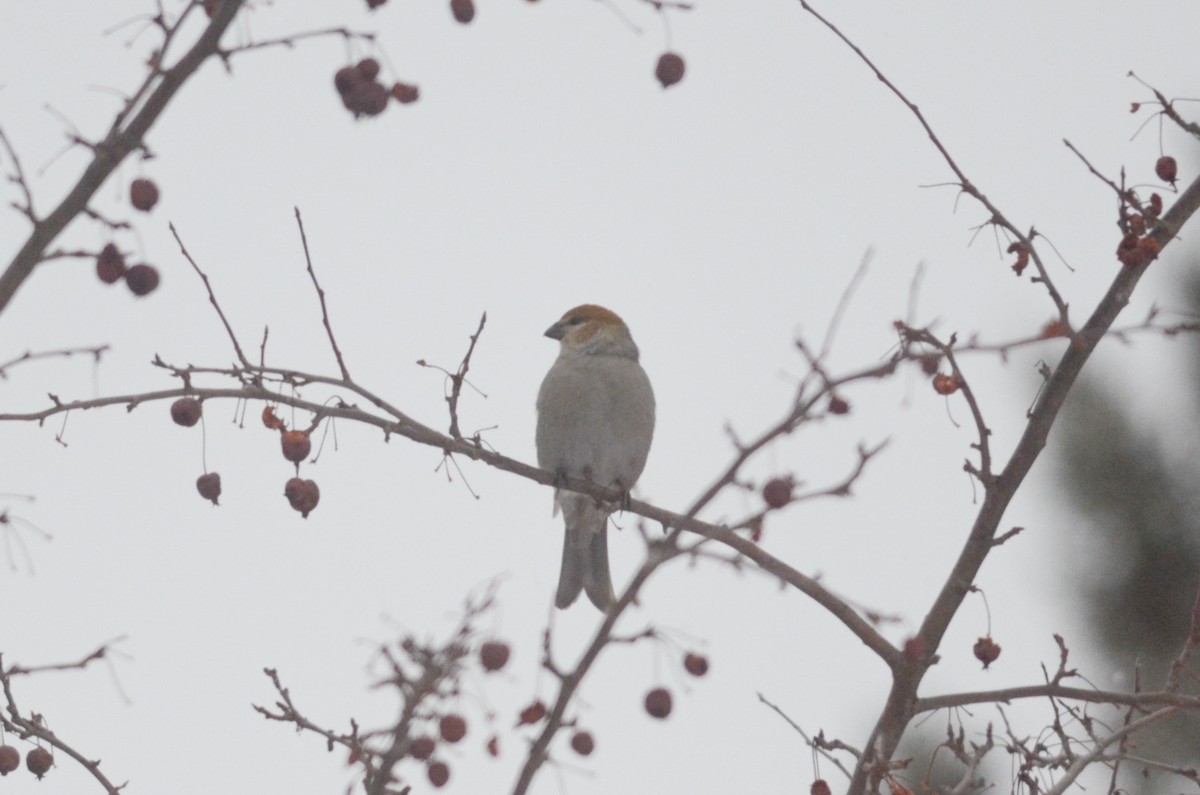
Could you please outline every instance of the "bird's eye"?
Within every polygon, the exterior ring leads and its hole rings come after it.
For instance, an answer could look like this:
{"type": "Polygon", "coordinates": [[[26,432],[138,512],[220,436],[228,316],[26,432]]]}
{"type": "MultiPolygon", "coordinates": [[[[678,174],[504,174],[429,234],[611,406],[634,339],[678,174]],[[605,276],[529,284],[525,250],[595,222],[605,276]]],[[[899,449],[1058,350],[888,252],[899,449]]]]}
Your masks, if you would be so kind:
{"type": "Polygon", "coordinates": [[[576,326],[582,324],[586,319],[581,316],[574,316],[567,319],[567,325],[576,326]]]}

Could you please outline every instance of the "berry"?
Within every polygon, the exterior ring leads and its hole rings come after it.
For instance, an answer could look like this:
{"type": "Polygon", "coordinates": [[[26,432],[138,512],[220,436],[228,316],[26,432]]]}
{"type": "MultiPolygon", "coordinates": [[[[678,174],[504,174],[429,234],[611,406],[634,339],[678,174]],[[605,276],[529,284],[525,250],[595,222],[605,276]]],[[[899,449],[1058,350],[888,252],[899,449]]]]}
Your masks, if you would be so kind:
{"type": "Polygon", "coordinates": [[[37,747],[30,751],[26,756],[26,767],[40,780],[53,765],[53,758],[50,752],[43,748],[37,747]]]}
{"type": "Polygon", "coordinates": [[[519,720],[517,725],[526,725],[536,723],[543,719],[547,712],[545,704],[539,700],[534,702],[522,710],[519,714],[519,720]]]}
{"type": "Polygon", "coordinates": [[[408,84],[400,82],[396,82],[390,90],[391,96],[402,104],[409,104],[415,102],[419,97],[419,86],[412,84],[408,84]]]}
{"type": "Polygon", "coordinates": [[[764,500],[770,508],[777,509],[784,507],[791,501],[794,482],[790,477],[778,477],[770,479],[764,486],[762,492],[764,500]]]}
{"type": "Polygon", "coordinates": [[[490,672],[502,669],[506,664],[510,655],[510,647],[505,643],[498,641],[489,641],[482,644],[480,648],[480,659],[485,670],[490,672]]]}
{"type": "Polygon", "coordinates": [[[463,24],[467,24],[471,22],[475,15],[475,9],[473,0],[450,0],[450,7],[454,17],[457,21],[463,24]]]}
{"type": "Polygon", "coordinates": [[[5,776],[10,772],[16,770],[20,762],[20,752],[14,747],[3,744],[0,748],[0,774],[5,776]]]}
{"type": "Polygon", "coordinates": [[[196,398],[184,397],[175,401],[170,408],[171,417],[176,424],[186,427],[191,427],[197,424],[201,417],[202,411],[201,403],[196,398]]]}
{"type": "Polygon", "coordinates": [[[431,737],[425,736],[421,736],[412,740],[409,748],[409,752],[411,756],[419,760],[425,760],[432,756],[435,749],[436,743],[431,737]]]}
{"type": "Polygon", "coordinates": [[[838,415],[844,415],[849,413],[850,409],[850,404],[840,396],[831,396],[828,406],[828,410],[831,414],[838,415]]]}
{"type": "Polygon", "coordinates": [[[974,645],[973,650],[974,656],[983,664],[984,670],[999,657],[1002,648],[993,641],[990,635],[979,638],[974,645]]]}
{"type": "Polygon", "coordinates": [[[389,97],[389,91],[381,84],[374,81],[365,81],[360,78],[359,82],[355,83],[350,90],[342,95],[342,100],[345,107],[357,116],[375,116],[383,112],[386,108],[389,97]]]}
{"type": "Polygon", "coordinates": [[[204,0],[203,6],[206,14],[209,18],[213,17],[219,7],[221,0],[204,0]]]}
{"type": "Polygon", "coordinates": [[[427,772],[428,778],[435,788],[441,788],[448,782],[450,775],[448,765],[441,761],[435,761],[429,765],[427,772]]]}
{"type": "Polygon", "coordinates": [[[810,787],[810,795],[833,795],[829,784],[823,779],[816,779],[810,787]]]}
{"type": "Polygon", "coordinates": [[[320,495],[318,485],[313,480],[304,480],[298,477],[293,477],[286,482],[284,494],[293,509],[302,513],[302,518],[307,518],[308,514],[318,505],[320,495]]]}
{"type": "Polygon", "coordinates": [[[287,430],[284,422],[276,415],[272,406],[265,406],[262,412],[261,418],[265,427],[272,430],[287,430]]]}
{"type": "Polygon", "coordinates": [[[456,743],[463,739],[467,732],[467,725],[464,718],[455,714],[451,714],[442,717],[439,722],[439,732],[442,738],[450,743],[456,743]]]}
{"type": "Polygon", "coordinates": [[[114,243],[108,243],[101,251],[96,260],[96,269],[99,279],[106,284],[113,284],[124,276],[126,269],[124,257],[114,243]]]}
{"type": "Polygon", "coordinates": [[[672,52],[666,52],[659,57],[656,67],[655,76],[665,89],[681,81],[685,71],[685,63],[681,56],[672,52]]]}
{"type": "Polygon", "coordinates": [[[700,677],[704,676],[707,672],[709,667],[708,659],[704,656],[694,652],[689,652],[684,659],[684,667],[687,672],[693,676],[700,677]]]}
{"type": "Polygon", "coordinates": [[[370,11],[385,4],[388,0],[366,0],[367,6],[370,11]]]}
{"type": "Polygon", "coordinates": [[[659,687],[651,690],[647,694],[644,701],[646,711],[653,717],[660,719],[664,719],[670,714],[672,706],[672,698],[670,693],[667,689],[659,687]]]}
{"type": "Polygon", "coordinates": [[[957,376],[952,374],[944,374],[938,373],[932,380],[932,386],[937,393],[943,395],[950,395],[957,391],[961,385],[961,382],[957,376]]]}
{"type": "Polygon", "coordinates": [[[486,748],[489,755],[493,757],[493,758],[498,757],[500,752],[498,736],[494,735],[487,741],[486,748]]]}
{"type": "Polygon", "coordinates": [[[915,662],[919,661],[925,657],[926,645],[923,639],[918,636],[912,636],[905,640],[903,647],[903,653],[906,660],[911,662],[915,662]]]}
{"type": "Polygon", "coordinates": [[[311,453],[311,442],[307,432],[293,430],[281,432],[281,445],[283,456],[288,460],[294,463],[300,463],[311,453]]]}
{"type": "Polygon", "coordinates": [[[582,756],[588,756],[593,752],[595,745],[592,735],[586,731],[577,731],[572,737],[570,742],[572,749],[582,756]]]}
{"type": "Polygon", "coordinates": [[[133,181],[130,186],[130,201],[134,208],[148,213],[159,200],[159,190],[155,183],[148,179],[140,178],[133,181]]]}
{"type": "Polygon", "coordinates": [[[142,297],[154,291],[159,286],[160,278],[157,269],[147,264],[137,264],[128,269],[124,275],[128,288],[137,296],[142,297]]]}
{"type": "Polygon", "coordinates": [[[339,94],[344,95],[350,92],[356,84],[362,80],[359,72],[355,67],[349,66],[340,68],[335,74],[334,79],[335,87],[339,94]]]}
{"type": "Polygon", "coordinates": [[[374,81],[380,72],[380,64],[376,59],[369,57],[362,60],[354,68],[363,81],[374,81]]]}
{"type": "Polygon", "coordinates": [[[1174,157],[1168,156],[1162,156],[1156,161],[1155,172],[1160,179],[1173,185],[1175,183],[1177,175],[1177,163],[1174,157]]]}
{"type": "Polygon", "coordinates": [[[199,493],[202,497],[211,501],[215,505],[219,505],[218,499],[221,493],[221,481],[219,473],[214,472],[205,474],[197,478],[196,486],[199,493]]]}

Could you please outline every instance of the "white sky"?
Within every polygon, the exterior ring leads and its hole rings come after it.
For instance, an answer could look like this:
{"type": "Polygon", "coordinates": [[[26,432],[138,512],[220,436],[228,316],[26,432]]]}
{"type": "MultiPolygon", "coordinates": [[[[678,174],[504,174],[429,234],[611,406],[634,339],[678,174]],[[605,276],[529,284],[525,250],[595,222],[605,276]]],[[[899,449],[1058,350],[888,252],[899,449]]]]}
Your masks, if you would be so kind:
{"type": "MultiPolygon", "coordinates": [[[[88,261],[44,265],[0,318],[0,359],[60,346],[113,345],[98,372],[82,361],[25,365],[0,387],[0,411],[41,408],[49,391],[68,399],[172,386],[149,359],[220,366],[232,360],[224,332],[166,229],[171,220],[208,274],[243,344],[254,349],[269,324],[269,363],[335,374],[291,213],[299,205],[342,349],[355,379],[433,427],[446,427],[441,378],[416,359],[455,367],[483,310],[490,318],[475,357],[462,422],[503,453],[532,462],[535,389],[557,351],[540,333],[566,309],[584,301],[609,305],[629,322],[658,395],[659,425],[640,495],[667,508],[683,508],[730,460],[726,421],[748,437],[783,414],[802,366],[790,343],[796,333],[816,342],[864,252],[876,252],[833,350],[835,371],[870,364],[889,354],[917,263],[926,263],[917,321],[995,341],[1029,334],[1052,316],[1042,290],[1014,277],[988,230],[968,245],[984,213],[951,188],[920,189],[951,177],[913,118],[842,44],[793,3],[701,0],[696,11],[670,14],[672,42],[689,63],[684,83],[664,93],[651,76],[665,39],[657,16],[642,2],[482,0],[473,25],[454,24],[444,3],[392,3],[371,15],[360,0],[256,5],[229,38],[257,39],[337,25],[378,32],[387,77],[420,83],[421,101],[357,123],[339,106],[331,75],[370,50],[332,38],[236,57],[232,77],[211,63],[183,91],[147,139],[155,160],[127,163],[100,193],[103,213],[130,218],[125,186],[140,174],[157,180],[164,198],[121,242],[162,269],[162,289],[144,301],[98,283],[88,261]]],[[[136,793],[342,792],[352,772],[317,739],[262,720],[248,706],[273,700],[262,667],[276,666],[309,717],[336,728],[385,722],[394,704],[366,686],[371,645],[405,631],[444,636],[465,596],[499,576],[501,607],[488,628],[515,646],[504,676],[470,679],[462,707],[472,732],[449,756],[452,792],[508,791],[525,741],[508,729],[519,706],[554,694],[536,662],[559,565],[561,532],[546,489],[461,461],[473,491],[435,471],[439,453],[342,423],[337,446],[303,471],[321,484],[322,504],[303,522],[279,496],[290,469],[257,421],[237,429],[232,404],[207,406],[207,462],[225,481],[219,510],[195,495],[202,435],[171,425],[165,404],[71,416],[64,449],[53,440],[60,424],[3,427],[0,488],[38,498],[5,506],[55,535],[51,544],[23,532],[35,564],[0,574],[0,648],[7,664],[71,661],[114,636],[129,635],[115,669],[128,705],[102,668],[21,681],[19,700],[136,793]],[[504,752],[498,761],[483,754],[485,710],[495,710],[504,752]]],[[[1170,95],[1194,95],[1196,0],[1163,1],[1137,11],[1117,1],[911,4],[846,1],[820,5],[921,107],[971,178],[1020,226],[1037,225],[1075,269],[1053,271],[1081,321],[1115,270],[1114,199],[1060,143],[1067,136],[1110,175],[1126,164],[1132,182],[1150,182],[1160,136],[1127,108],[1150,95],[1125,75],[1131,68],[1170,95]]],[[[711,656],[710,676],[688,681],[669,646],[620,646],[606,651],[577,708],[598,749],[584,761],[560,743],[536,793],[795,792],[813,779],[810,752],[755,696],[761,691],[807,729],[861,744],[887,688],[886,670],[855,638],[798,594],[709,563],[662,572],[622,628],[658,627],[711,656]],[[676,691],[675,713],[663,724],[643,715],[642,694],[659,683],[676,691]]],[[[887,634],[899,642],[920,622],[973,518],[972,490],[960,467],[972,440],[966,408],[909,374],[847,391],[853,414],[775,446],[751,467],[755,477],[790,471],[816,486],[842,478],[859,442],[893,441],[848,499],[796,508],[768,523],[766,546],[858,604],[903,617],[887,634]]],[[[70,124],[97,138],[140,74],[154,31],[130,40],[149,1],[0,3],[0,121],[32,175],[39,208],[53,206],[87,161],[82,149],[59,154],[70,124]]],[[[997,552],[981,574],[1002,659],[983,674],[969,648],[988,629],[981,602],[967,601],[923,693],[1037,682],[1058,630],[1083,649],[1087,630],[1072,623],[1057,543],[1073,522],[1050,484],[1019,496],[1004,522],[1030,531],[997,552]]],[[[968,360],[1001,454],[1011,448],[1039,382],[1033,365],[1045,351],[968,360]]],[[[560,658],[567,663],[599,619],[584,603],[554,618],[560,658]]],[[[1127,319],[1140,319],[1155,295],[1168,307],[1178,259],[1169,254],[1148,278],[1127,319]]],[[[629,531],[610,540],[618,587],[638,563],[642,543],[629,531]]],[[[1107,363],[1165,363],[1170,344],[1142,339],[1132,351],[1106,350],[1107,363]]],[[[97,791],[85,775],[62,759],[52,791],[97,791]]],[[[13,211],[0,216],[0,244],[15,252],[28,225],[13,211]]],[[[62,244],[99,249],[107,234],[81,220],[62,244]]],[[[731,495],[707,517],[740,516],[756,498],[731,495]]],[[[48,792],[22,770],[3,782],[7,793],[48,792]]],[[[1162,146],[1185,166],[1197,161],[1171,129],[1162,146]]],[[[1053,475],[1049,456],[1033,475],[1053,475]]]]}

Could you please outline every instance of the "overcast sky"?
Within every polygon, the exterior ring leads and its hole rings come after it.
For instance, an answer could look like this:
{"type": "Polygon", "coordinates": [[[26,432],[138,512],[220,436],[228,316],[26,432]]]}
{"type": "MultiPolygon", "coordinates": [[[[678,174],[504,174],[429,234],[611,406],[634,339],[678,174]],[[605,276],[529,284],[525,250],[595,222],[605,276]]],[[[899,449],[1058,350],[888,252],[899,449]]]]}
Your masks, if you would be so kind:
{"type": "MultiPolygon", "coordinates": [[[[42,408],[48,391],[67,399],[175,386],[150,360],[224,367],[234,356],[221,326],[166,227],[171,220],[210,279],[243,345],[255,350],[269,325],[268,364],[336,375],[292,215],[299,206],[340,345],[356,380],[422,421],[444,430],[443,379],[417,359],[454,368],[484,310],[489,322],[474,356],[461,422],[505,455],[533,462],[534,394],[557,349],[541,332],[574,304],[606,304],[629,322],[658,397],[658,429],[638,495],[665,508],[683,509],[732,458],[726,424],[748,438],[784,414],[803,366],[792,340],[819,341],[855,268],[874,252],[832,349],[833,372],[870,365],[889,355],[919,266],[923,268],[914,321],[993,342],[1031,334],[1054,314],[1043,290],[1013,275],[982,210],[946,184],[952,176],[912,116],[833,35],[789,0],[699,0],[694,11],[669,14],[671,46],[688,60],[684,82],[664,92],[652,75],[667,34],[646,2],[481,0],[472,25],[455,24],[445,3],[393,2],[370,14],[361,0],[319,3],[256,3],[227,35],[229,44],[342,25],[379,34],[377,48],[330,37],[234,57],[230,74],[212,62],[187,84],[146,140],[155,159],[127,162],[100,191],[96,209],[135,224],[118,242],[162,271],[162,288],[144,300],[98,282],[88,261],[43,265],[0,318],[0,362],[29,350],[111,344],[99,368],[79,359],[24,365],[0,386],[0,411],[42,408]],[[385,79],[419,83],[421,100],[364,122],[351,119],[333,90],[333,72],[367,54],[381,56],[385,79]],[[141,175],[157,181],[163,199],[148,217],[128,208],[127,183],[141,175]]],[[[275,666],[308,716],[336,729],[384,724],[395,703],[369,686],[372,648],[405,632],[444,637],[466,597],[499,580],[499,606],[481,629],[510,641],[515,654],[503,676],[471,676],[461,706],[472,731],[448,756],[454,793],[510,790],[525,740],[510,729],[519,706],[555,694],[537,662],[558,571],[562,529],[547,489],[462,460],[448,481],[437,451],[342,423],[306,476],[320,482],[322,502],[305,522],[280,495],[290,473],[274,435],[220,403],[206,406],[206,461],[225,481],[219,509],[197,497],[202,429],[173,426],[165,404],[71,415],[60,446],[61,420],[0,428],[0,491],[37,497],[0,504],[55,536],[49,544],[27,529],[0,581],[0,647],[7,665],[69,661],[121,635],[114,682],[102,667],[21,681],[16,697],[134,794],[164,792],[342,792],[353,777],[342,756],[251,711],[274,695],[260,669],[275,666]],[[499,760],[482,752],[493,729],[502,736],[499,760]]],[[[1066,136],[1106,173],[1149,184],[1160,149],[1194,165],[1183,136],[1129,113],[1130,101],[1150,99],[1129,69],[1172,96],[1195,96],[1196,0],[1163,1],[1136,11],[1119,1],[894,4],[846,0],[820,6],[917,103],[972,180],[1022,228],[1037,226],[1071,267],[1050,256],[1053,276],[1082,321],[1117,269],[1113,195],[1061,144],[1066,136]]],[[[582,760],[560,740],[536,793],[798,792],[814,778],[812,758],[796,733],[757,700],[761,691],[807,730],[861,745],[889,684],[885,666],[815,604],[753,572],[681,561],[656,577],[620,628],[660,627],[675,642],[608,649],[576,705],[579,722],[596,736],[596,753],[582,760]],[[676,691],[674,714],[661,724],[643,714],[642,694],[660,684],[676,691]],[[679,671],[676,649],[696,647],[711,657],[711,675],[694,681],[679,671]]],[[[965,404],[936,396],[914,370],[846,391],[852,413],[764,451],[746,474],[757,479],[787,471],[814,487],[840,480],[854,464],[856,444],[892,441],[846,499],[796,507],[767,523],[765,546],[855,604],[898,617],[884,632],[899,644],[920,622],[969,528],[976,494],[961,468],[973,437],[965,404]]],[[[90,157],[66,137],[100,138],[157,39],[144,20],[150,0],[0,2],[0,123],[21,156],[41,210],[56,204],[90,157]]],[[[922,693],[1036,683],[1061,631],[1086,660],[1087,640],[1060,569],[1073,517],[1056,503],[1052,450],[1004,519],[1029,531],[997,552],[981,574],[1002,659],[985,674],[969,652],[988,626],[982,601],[967,600],[922,693]]],[[[1011,449],[1038,387],[1037,359],[1055,360],[1062,342],[1009,357],[973,356],[966,362],[1002,455],[1011,449]]],[[[1108,345],[1094,366],[1121,373],[1135,360],[1168,385],[1171,343],[1143,338],[1131,350],[1108,345]]],[[[553,618],[558,659],[570,663],[599,620],[583,601],[553,618]]],[[[41,786],[23,771],[3,781],[9,793],[99,791],[63,758],[41,786]]],[[[1128,311],[1132,322],[1156,300],[1169,308],[1181,262],[1168,252],[1128,311]]],[[[645,552],[629,519],[609,540],[619,588],[645,552]]],[[[96,250],[111,238],[92,222],[75,222],[60,243],[96,250]]],[[[0,245],[14,253],[29,230],[17,212],[0,213],[0,245]]],[[[759,503],[741,492],[716,504],[707,519],[736,518],[759,503]]],[[[1122,674],[1093,659],[1092,681],[1119,686],[1122,674]]],[[[1146,416],[1177,410],[1169,398],[1143,405],[1146,416]]]]}

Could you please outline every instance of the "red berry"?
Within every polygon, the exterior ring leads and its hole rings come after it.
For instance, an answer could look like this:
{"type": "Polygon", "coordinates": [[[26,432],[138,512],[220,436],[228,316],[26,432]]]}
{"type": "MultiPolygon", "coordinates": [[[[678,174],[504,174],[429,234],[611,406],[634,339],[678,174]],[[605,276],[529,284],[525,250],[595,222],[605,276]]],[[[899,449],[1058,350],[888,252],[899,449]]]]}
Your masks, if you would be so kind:
{"type": "Polygon", "coordinates": [[[485,670],[490,672],[502,669],[506,664],[510,655],[510,647],[505,643],[498,641],[489,641],[482,644],[480,648],[480,659],[485,670]]]}
{"type": "Polygon", "coordinates": [[[357,64],[355,68],[360,77],[364,80],[373,82],[380,72],[380,63],[374,58],[369,57],[363,59],[357,64]]]}
{"type": "Polygon", "coordinates": [[[134,180],[130,186],[130,202],[136,209],[147,212],[151,210],[159,200],[159,190],[154,182],[148,179],[140,178],[134,180]]]}
{"type": "Polygon", "coordinates": [[[0,748],[0,775],[6,775],[10,772],[16,770],[20,762],[20,752],[14,747],[3,744],[0,748]]]}
{"type": "Polygon", "coordinates": [[[339,94],[344,95],[348,93],[362,80],[359,72],[355,67],[347,66],[339,69],[335,74],[334,79],[335,87],[339,94]]]}
{"type": "Polygon", "coordinates": [[[985,670],[993,662],[997,659],[1001,651],[1001,647],[993,641],[990,636],[985,636],[978,639],[973,648],[974,656],[982,663],[985,670]]]}
{"type": "Polygon", "coordinates": [[[536,723],[543,719],[547,712],[545,704],[539,700],[534,702],[522,710],[519,714],[519,720],[517,725],[526,725],[536,723]]]}
{"type": "Polygon", "coordinates": [[[467,732],[467,725],[464,718],[455,714],[451,714],[442,717],[439,722],[439,732],[442,738],[450,743],[456,743],[463,739],[467,732]]]}
{"type": "Polygon", "coordinates": [[[361,80],[354,84],[348,92],[342,95],[343,105],[357,116],[375,116],[381,113],[386,109],[389,96],[388,91],[380,82],[361,80]]]}
{"type": "Polygon", "coordinates": [[[770,508],[777,509],[784,507],[792,500],[792,493],[794,486],[794,482],[791,477],[778,477],[770,479],[764,486],[762,492],[764,500],[770,508]]]}
{"type": "Polygon", "coordinates": [[[311,453],[311,442],[307,432],[293,430],[281,432],[281,445],[283,456],[288,460],[294,463],[300,463],[311,453]]]}
{"type": "Polygon", "coordinates": [[[475,9],[473,0],[450,0],[450,7],[455,19],[462,24],[466,24],[471,22],[475,15],[475,9]]]}
{"type": "Polygon", "coordinates": [[[38,747],[30,751],[26,756],[26,765],[30,772],[36,775],[39,781],[54,764],[52,754],[44,748],[38,747]]]}
{"type": "Polygon", "coordinates": [[[681,56],[672,52],[668,52],[661,55],[657,62],[655,73],[656,77],[664,89],[680,82],[684,76],[685,64],[681,56]]]}
{"type": "Polygon", "coordinates": [[[419,760],[426,760],[433,754],[436,744],[433,738],[426,736],[421,736],[412,740],[409,749],[410,755],[419,760]]]}
{"type": "Polygon", "coordinates": [[[684,659],[684,668],[690,674],[697,677],[702,677],[707,673],[709,666],[708,659],[704,656],[694,652],[689,652],[684,659]]]}
{"type": "Polygon", "coordinates": [[[191,427],[197,424],[201,418],[202,410],[201,404],[198,400],[188,397],[183,397],[175,401],[170,408],[171,417],[176,424],[186,427],[191,427]]]}
{"type": "Polygon", "coordinates": [[[140,297],[145,296],[152,292],[158,287],[160,280],[159,272],[152,266],[145,264],[137,264],[128,269],[124,275],[128,287],[135,295],[140,297]]]}
{"type": "Polygon", "coordinates": [[[302,513],[302,518],[307,518],[308,514],[318,505],[320,495],[318,485],[313,480],[304,480],[298,477],[293,477],[286,482],[284,494],[293,509],[302,513]]]}
{"type": "Polygon", "coordinates": [[[1156,175],[1162,180],[1169,183],[1174,184],[1177,176],[1177,163],[1174,157],[1168,156],[1162,156],[1156,161],[1155,170],[1156,175]]]}
{"type": "Polygon", "coordinates": [[[950,395],[957,391],[961,386],[961,382],[956,375],[938,373],[932,380],[933,389],[939,394],[944,395],[950,395]]]}
{"type": "Polygon", "coordinates": [[[124,276],[126,269],[124,257],[114,243],[108,243],[101,251],[96,260],[96,269],[99,279],[106,284],[114,283],[124,276]]]}
{"type": "Polygon", "coordinates": [[[572,737],[570,742],[572,749],[582,756],[589,756],[593,751],[595,746],[593,737],[588,731],[577,731],[572,737]]]}
{"type": "Polygon", "coordinates": [[[448,765],[441,761],[435,761],[429,765],[427,772],[428,778],[435,788],[441,788],[448,782],[450,775],[448,765]]]}
{"type": "Polygon", "coordinates": [[[408,84],[400,82],[396,82],[390,90],[391,96],[402,104],[409,104],[415,102],[419,97],[419,86],[412,84],[408,84]]]}
{"type": "Polygon", "coordinates": [[[810,795],[833,795],[829,784],[823,779],[816,779],[810,787],[810,795]]]}
{"type": "Polygon", "coordinates": [[[213,472],[198,477],[196,484],[197,490],[202,497],[211,501],[215,505],[219,505],[218,499],[221,493],[221,481],[219,473],[213,472]]]}
{"type": "Polygon", "coordinates": [[[648,713],[655,718],[664,719],[670,714],[672,706],[672,698],[670,692],[666,689],[661,687],[653,689],[647,693],[644,702],[645,708],[648,713]]]}

